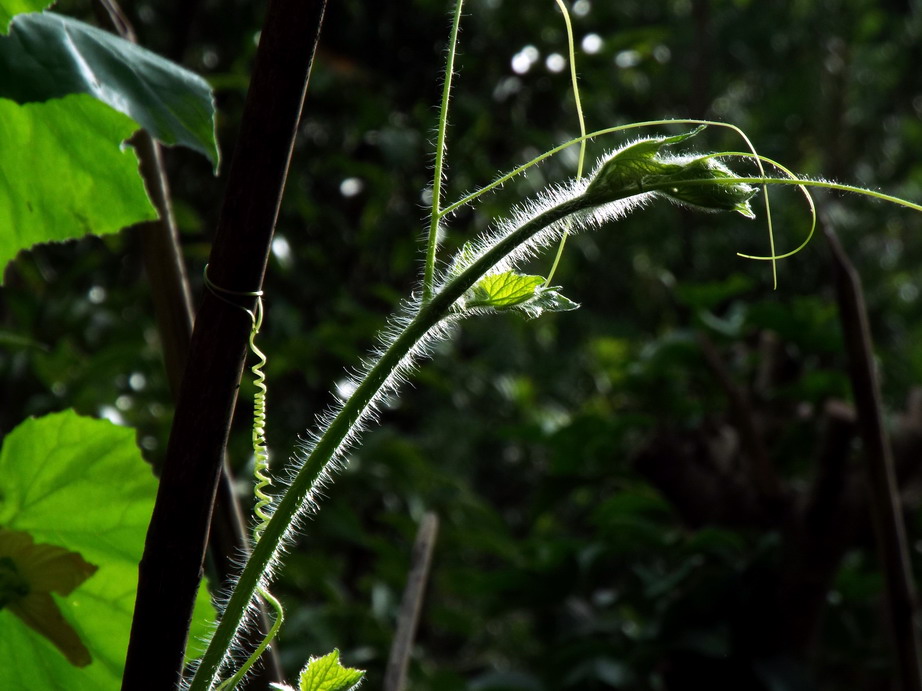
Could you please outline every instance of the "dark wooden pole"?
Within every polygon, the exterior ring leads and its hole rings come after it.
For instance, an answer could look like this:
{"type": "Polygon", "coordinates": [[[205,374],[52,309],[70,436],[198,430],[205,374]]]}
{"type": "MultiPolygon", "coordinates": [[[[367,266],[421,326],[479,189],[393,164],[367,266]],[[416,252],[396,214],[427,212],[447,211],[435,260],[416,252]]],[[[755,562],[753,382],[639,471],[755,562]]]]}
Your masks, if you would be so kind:
{"type": "Polygon", "coordinates": [[[883,409],[875,368],[873,347],[860,278],[828,223],[821,223],[832,255],[840,317],[850,369],[850,375],[858,418],[858,429],[863,441],[867,464],[869,499],[881,565],[885,580],[886,599],[901,691],[922,691],[922,668],[918,616],[918,604],[891,446],[883,419],[883,409]]]}
{"type": "MultiPolygon", "coordinates": [[[[140,567],[137,597],[122,691],[165,690],[179,686],[189,625],[200,580],[214,498],[244,361],[251,319],[245,311],[207,292],[197,317],[154,510],[140,567]]],[[[238,140],[230,170],[221,215],[210,259],[209,277],[216,287],[240,293],[260,290],[325,7],[326,0],[271,0],[261,37],[238,140]]]]}
{"type": "MultiPolygon", "coordinates": [[[[137,225],[135,231],[139,237],[162,347],[164,365],[174,402],[178,398],[192,335],[194,315],[188,278],[181,250],[161,147],[146,131],[141,130],[132,139],[148,194],[158,212],[159,219],[137,225]]],[[[219,479],[210,529],[208,551],[212,566],[212,577],[218,579],[217,585],[222,588],[231,587],[240,559],[249,555],[249,538],[243,511],[234,492],[231,472],[226,456],[219,479]]],[[[137,43],[137,37],[133,27],[116,0],[98,0],[94,7],[97,11],[97,18],[125,40],[137,43]]],[[[268,689],[271,683],[281,681],[283,676],[280,660],[274,648],[269,648],[262,658],[263,666],[255,671],[249,684],[251,689],[268,689]]],[[[269,622],[264,605],[260,602],[259,621],[261,627],[248,630],[254,649],[269,627],[269,622]]],[[[158,476],[163,468],[155,457],[152,461],[158,476]]]]}

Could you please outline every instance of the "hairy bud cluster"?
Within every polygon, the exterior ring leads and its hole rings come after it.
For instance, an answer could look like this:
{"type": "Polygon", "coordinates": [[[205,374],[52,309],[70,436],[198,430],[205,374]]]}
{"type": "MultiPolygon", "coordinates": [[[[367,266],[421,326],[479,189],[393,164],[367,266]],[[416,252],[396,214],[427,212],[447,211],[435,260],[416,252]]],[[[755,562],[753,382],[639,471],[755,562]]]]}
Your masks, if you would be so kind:
{"type": "Polygon", "coordinates": [[[595,171],[584,196],[592,204],[606,203],[634,195],[649,194],[665,197],[676,203],[707,211],[735,211],[750,218],[755,217],[748,203],[757,192],[754,186],[733,181],[737,176],[729,168],[712,156],[679,157],[661,153],[661,149],[684,141],[696,135],[703,127],[687,133],[670,137],[646,138],[627,145],[607,156],[595,171]]]}

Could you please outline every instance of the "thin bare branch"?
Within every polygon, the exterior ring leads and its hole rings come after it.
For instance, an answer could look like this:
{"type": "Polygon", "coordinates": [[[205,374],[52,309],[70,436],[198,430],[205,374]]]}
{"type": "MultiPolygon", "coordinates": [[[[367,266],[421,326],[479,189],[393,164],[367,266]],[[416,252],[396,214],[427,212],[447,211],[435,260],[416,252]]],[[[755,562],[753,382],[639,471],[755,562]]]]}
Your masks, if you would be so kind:
{"type": "Polygon", "coordinates": [[[396,634],[391,648],[383,686],[384,691],[403,691],[406,680],[406,675],[423,600],[438,529],[438,516],[432,512],[427,512],[420,523],[413,549],[411,567],[398,616],[396,634]]]}
{"type": "Polygon", "coordinates": [[[899,672],[903,691],[922,691],[922,666],[917,612],[918,607],[891,448],[884,425],[881,399],[874,363],[873,348],[860,278],[850,261],[830,225],[823,218],[821,225],[831,251],[840,316],[850,367],[850,375],[858,417],[858,426],[867,456],[871,511],[885,578],[893,646],[897,652],[899,672]]]}

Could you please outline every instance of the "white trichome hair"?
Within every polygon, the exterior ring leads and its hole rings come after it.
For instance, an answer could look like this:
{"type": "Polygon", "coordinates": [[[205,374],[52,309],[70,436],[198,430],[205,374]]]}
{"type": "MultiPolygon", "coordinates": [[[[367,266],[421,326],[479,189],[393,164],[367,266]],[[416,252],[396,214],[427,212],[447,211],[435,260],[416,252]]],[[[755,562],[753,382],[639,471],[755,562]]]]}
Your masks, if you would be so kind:
{"type": "MultiPolygon", "coordinates": [[[[259,582],[229,648],[221,662],[216,677],[238,657],[245,657],[241,639],[242,632],[252,626],[257,610],[258,587],[267,588],[280,564],[280,556],[293,542],[308,517],[318,510],[320,500],[332,482],[334,473],[345,466],[347,453],[370,423],[377,421],[380,405],[406,381],[420,360],[431,355],[434,344],[449,337],[452,324],[475,311],[464,310],[464,297],[457,298],[447,311],[417,338],[383,377],[380,384],[349,424],[327,459],[312,459],[315,450],[361,390],[361,385],[375,370],[419,314],[423,306],[418,291],[401,303],[399,311],[390,317],[377,339],[379,344],[349,377],[344,388],[351,390],[349,396],[332,403],[316,417],[314,426],[296,444],[284,481],[285,491],[302,493],[296,513],[291,517],[259,582]],[[321,468],[311,468],[318,460],[323,460],[321,468]]],[[[528,224],[563,204],[577,202],[582,196],[592,176],[548,188],[535,199],[514,207],[508,218],[500,221],[468,249],[468,254],[439,269],[434,296],[451,285],[466,268],[496,248],[499,243],[528,224]]],[[[592,207],[574,206],[573,212],[536,230],[503,256],[498,256],[484,275],[513,269],[519,263],[558,241],[565,231],[572,233],[600,226],[621,217],[634,208],[647,202],[654,193],[647,193],[592,207]]],[[[223,613],[230,598],[230,591],[218,597],[218,610],[223,613]]],[[[282,498],[278,496],[267,512],[274,515],[282,498]]]]}

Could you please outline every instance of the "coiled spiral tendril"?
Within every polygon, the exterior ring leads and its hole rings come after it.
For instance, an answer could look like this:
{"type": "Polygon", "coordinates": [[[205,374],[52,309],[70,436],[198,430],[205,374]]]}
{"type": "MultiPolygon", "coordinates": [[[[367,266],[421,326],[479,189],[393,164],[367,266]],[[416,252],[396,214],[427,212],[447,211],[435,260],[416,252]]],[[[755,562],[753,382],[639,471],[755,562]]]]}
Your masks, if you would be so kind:
{"type": "MultiPolygon", "coordinates": [[[[233,291],[217,286],[209,279],[206,265],[204,273],[205,286],[218,298],[247,312],[251,317],[252,325],[248,341],[249,348],[259,361],[250,368],[254,376],[254,384],[257,390],[254,396],[254,413],[252,431],[252,447],[254,455],[254,495],[256,500],[254,511],[257,522],[253,529],[253,544],[259,541],[271,517],[268,508],[272,502],[272,497],[267,490],[272,484],[269,472],[269,453],[266,438],[266,401],[268,390],[264,368],[267,363],[267,357],[254,343],[262,325],[263,315],[262,291],[250,292],[233,291]],[[255,312],[247,309],[227,297],[256,297],[255,312]]],[[[275,619],[265,637],[235,674],[218,685],[216,691],[235,688],[275,638],[284,620],[284,612],[281,604],[265,587],[259,586],[258,593],[275,611],[275,619]]]]}

